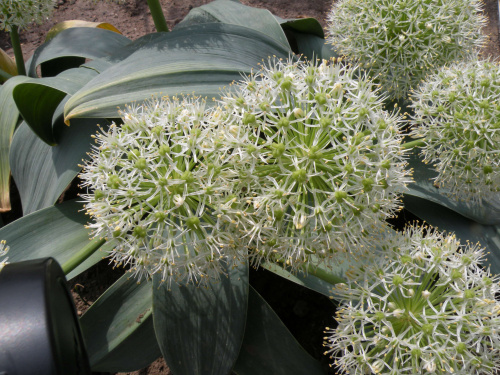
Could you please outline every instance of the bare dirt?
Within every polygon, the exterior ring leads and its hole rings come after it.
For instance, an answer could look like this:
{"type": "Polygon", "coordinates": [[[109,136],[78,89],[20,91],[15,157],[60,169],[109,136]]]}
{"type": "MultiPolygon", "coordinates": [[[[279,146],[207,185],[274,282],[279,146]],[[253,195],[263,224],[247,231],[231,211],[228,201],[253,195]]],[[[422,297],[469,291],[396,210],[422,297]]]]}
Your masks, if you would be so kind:
{"type": "MultiPolygon", "coordinates": [[[[95,22],[106,22],[110,23],[132,40],[144,35],[155,31],[154,26],[147,4],[145,0],[126,0],[119,4],[109,1],[77,0],[59,0],[55,13],[45,24],[38,26],[33,26],[21,32],[21,40],[25,61],[29,58],[35,49],[42,44],[49,29],[61,21],[77,19],[95,22]]],[[[283,18],[295,18],[312,17],[317,19],[324,27],[327,12],[331,9],[332,0],[240,0],[243,4],[255,7],[264,8],[283,18]]],[[[109,268],[101,264],[70,283],[77,306],[78,313],[82,314],[88,307],[121,273],[110,273],[105,270],[109,268]]],[[[483,32],[489,36],[489,40],[482,54],[497,59],[500,55],[498,15],[498,0],[484,0],[484,9],[489,21],[483,32]]],[[[161,0],[162,7],[170,30],[193,8],[207,3],[211,0],[161,0]]],[[[130,373],[120,373],[120,375],[161,375],[172,374],[163,359],[158,359],[150,367],[130,373]]],[[[13,57],[13,53],[7,33],[0,32],[0,47],[13,57]]],[[[289,327],[295,335],[307,337],[308,332],[302,332],[296,318],[292,313],[290,317],[282,316],[286,324],[286,319],[293,320],[291,326],[295,325],[295,332],[289,327]]],[[[294,300],[305,304],[313,312],[321,308],[306,296],[302,296],[299,300],[294,300]]],[[[273,289],[263,285],[263,290],[273,294],[273,289]]],[[[271,285],[275,286],[279,284],[279,280],[273,280],[271,285]]],[[[294,311],[296,306],[288,310],[294,311]]]]}

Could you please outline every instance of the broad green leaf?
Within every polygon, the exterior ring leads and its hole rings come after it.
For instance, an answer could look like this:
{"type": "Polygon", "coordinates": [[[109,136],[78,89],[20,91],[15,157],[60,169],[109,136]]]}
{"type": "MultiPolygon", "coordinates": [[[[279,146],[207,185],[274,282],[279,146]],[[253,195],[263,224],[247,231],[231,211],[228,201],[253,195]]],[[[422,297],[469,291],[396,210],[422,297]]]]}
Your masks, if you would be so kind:
{"type": "Polygon", "coordinates": [[[334,50],[333,47],[326,43],[324,37],[325,37],[323,29],[320,23],[315,18],[291,19],[283,19],[277,16],[275,16],[286,34],[288,41],[293,51],[297,54],[302,55],[309,60],[318,59],[327,59],[340,57],[334,50]]]}
{"type": "Polygon", "coordinates": [[[291,31],[288,35],[292,45],[296,46],[296,53],[302,55],[310,60],[317,59],[324,60],[328,60],[332,58],[338,58],[339,56],[332,46],[326,43],[324,38],[316,36],[317,35],[303,33],[295,31],[291,31]]]}
{"type": "Polygon", "coordinates": [[[90,308],[80,319],[80,323],[90,362],[93,371],[110,372],[134,371],[143,368],[159,357],[161,353],[155,337],[152,314],[152,286],[150,282],[137,283],[129,274],[125,274],[106,291],[90,308]]]}
{"type": "Polygon", "coordinates": [[[44,78],[32,78],[25,82],[18,84],[13,91],[13,98],[23,118],[37,136],[46,143],[52,146],[56,144],[58,136],[54,129],[54,125],[53,116],[56,109],[67,94],[72,95],[94,77],[98,74],[93,70],[85,68],[75,68],[63,72],[56,77],[44,78]]]}
{"type": "MultiPolygon", "coordinates": [[[[333,285],[317,277],[312,274],[304,274],[303,272],[293,273],[278,265],[273,263],[267,263],[267,262],[262,265],[262,267],[284,278],[297,284],[305,287],[315,291],[328,297],[332,297],[332,291],[333,285]]],[[[336,276],[341,278],[345,271],[345,270],[338,269],[337,272],[329,271],[320,266],[322,270],[326,272],[330,272],[336,276]]]]}
{"type": "Polygon", "coordinates": [[[160,347],[167,364],[174,374],[192,375],[229,375],[238,355],[244,335],[247,308],[248,286],[248,264],[227,270],[228,276],[221,276],[220,281],[211,283],[206,287],[202,287],[191,285],[180,286],[174,283],[170,286],[161,283],[160,275],[153,276],[153,310],[155,330],[160,347]]]}
{"type": "Polygon", "coordinates": [[[252,29],[234,25],[214,23],[186,27],[167,33],[160,33],[150,38],[150,42],[144,45],[122,61],[102,72],[79,91],[67,102],[65,110],[66,122],[77,117],[118,118],[116,107],[136,101],[141,102],[153,95],[177,95],[194,93],[199,96],[211,98],[220,95],[220,88],[236,80],[241,80],[241,74],[248,74],[264,60],[273,55],[287,58],[290,51],[283,47],[273,39],[252,29]]]}
{"type": "MultiPolygon", "coordinates": [[[[61,264],[65,263],[77,252],[89,243],[90,231],[84,227],[88,218],[82,211],[84,205],[75,201],[68,201],[58,205],[44,209],[23,217],[7,225],[0,229],[0,239],[5,240],[10,249],[8,253],[8,262],[14,262],[46,257],[53,257],[61,264]]],[[[105,245],[90,258],[68,275],[68,279],[72,278],[99,261],[106,255],[106,251],[111,250],[111,245],[105,245]]]]}
{"type": "Polygon", "coordinates": [[[265,34],[279,42],[283,48],[287,49],[290,47],[283,31],[275,17],[267,9],[261,9],[243,5],[236,1],[230,0],[216,0],[205,5],[192,9],[188,14],[175,28],[178,29],[189,26],[193,26],[204,23],[210,23],[217,22],[242,26],[252,29],[265,34]]]}
{"type": "Polygon", "coordinates": [[[438,188],[433,185],[433,179],[438,175],[431,167],[423,163],[421,159],[418,155],[418,151],[414,150],[409,156],[409,165],[413,170],[413,177],[415,182],[409,185],[409,190],[405,194],[410,195],[428,200],[450,209],[474,221],[487,225],[496,225],[500,224],[500,194],[491,200],[480,205],[474,205],[466,202],[458,201],[452,199],[446,195],[447,190],[443,188],[438,188]]]}
{"type": "Polygon", "coordinates": [[[325,37],[323,29],[319,21],[314,18],[287,19],[283,19],[277,16],[274,16],[284,30],[286,31],[290,30],[301,33],[314,35],[322,39],[325,37]]]}
{"type": "Polygon", "coordinates": [[[52,39],[57,35],[64,30],[71,28],[79,27],[98,28],[107,30],[112,31],[119,34],[123,34],[119,30],[112,25],[108,23],[104,22],[93,22],[81,20],[68,20],[58,23],[51,28],[48,32],[45,39],[46,42],[52,39]]]}
{"type": "Polygon", "coordinates": [[[130,43],[130,40],[124,36],[112,31],[97,28],[79,27],[64,30],[58,34],[53,38],[36,49],[28,64],[27,72],[30,77],[37,77],[36,68],[42,63],[60,58],[71,57],[78,57],[91,59],[104,57],[110,55],[122,47],[130,43]]]}
{"type": "Polygon", "coordinates": [[[486,225],[478,223],[455,212],[431,201],[409,195],[406,195],[403,200],[405,208],[423,220],[442,231],[453,232],[460,239],[462,244],[468,242],[474,244],[479,242],[489,253],[486,264],[490,264],[493,273],[500,274],[500,225],[486,225]]]}
{"type": "Polygon", "coordinates": [[[2,49],[0,47],[0,69],[9,74],[13,76],[17,75],[17,69],[15,61],[2,49]]]}
{"type": "Polygon", "coordinates": [[[250,286],[246,327],[242,347],[233,370],[239,375],[324,375],[325,373],[322,369],[320,363],[314,359],[302,348],[272,309],[254,289],[250,286]]]}
{"type": "Polygon", "coordinates": [[[28,80],[26,76],[15,76],[8,80],[4,85],[0,86],[0,212],[5,212],[11,210],[10,199],[10,176],[9,153],[13,134],[19,119],[19,113],[12,96],[12,92],[17,85],[28,80]]]}
{"type": "Polygon", "coordinates": [[[81,57],[73,56],[68,56],[51,60],[44,62],[40,65],[40,77],[44,77],[44,78],[56,76],[65,71],[77,68],[78,67],[85,63],[86,59],[81,57]]]}
{"type": "Polygon", "coordinates": [[[38,138],[24,122],[15,133],[10,154],[12,174],[20,195],[23,211],[25,215],[54,204],[66,188],[81,170],[79,166],[89,150],[93,142],[91,136],[98,131],[97,121],[92,119],[78,119],[71,127],[63,126],[60,135],[59,144],[55,146],[49,146],[38,138]]]}

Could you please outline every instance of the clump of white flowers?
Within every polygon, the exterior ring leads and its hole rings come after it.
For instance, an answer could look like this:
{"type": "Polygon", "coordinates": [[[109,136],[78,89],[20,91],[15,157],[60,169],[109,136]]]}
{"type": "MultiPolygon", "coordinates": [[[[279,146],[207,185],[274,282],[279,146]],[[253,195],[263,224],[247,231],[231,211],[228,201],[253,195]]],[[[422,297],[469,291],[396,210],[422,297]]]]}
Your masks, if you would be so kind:
{"type": "Polygon", "coordinates": [[[344,251],[363,251],[363,246],[373,239],[374,234],[386,228],[385,220],[400,208],[399,195],[410,180],[406,170],[399,132],[401,117],[383,110],[382,100],[371,81],[358,71],[338,63],[324,61],[319,64],[278,60],[270,63],[238,84],[233,94],[227,94],[220,102],[225,117],[218,129],[218,146],[211,166],[233,190],[233,196],[219,205],[218,218],[222,226],[232,225],[242,244],[250,249],[252,263],[257,265],[264,261],[279,261],[296,269],[305,264],[324,262],[328,264],[335,262],[336,253],[344,251]]]}
{"type": "Polygon", "coordinates": [[[399,195],[409,181],[399,130],[401,118],[382,109],[382,100],[377,94],[371,81],[355,70],[327,61],[318,64],[277,60],[237,85],[234,92],[223,97],[216,108],[206,109],[203,101],[191,99],[165,99],[128,109],[122,113],[123,126],[112,125],[108,131],[102,131],[81,176],[90,193],[84,196],[87,210],[95,221],[89,225],[95,236],[118,241],[111,257],[119,264],[129,264],[140,278],[159,272],[168,281],[200,281],[205,277],[223,271],[222,263],[231,265],[249,257],[254,266],[266,261],[285,263],[297,270],[304,265],[335,262],[338,252],[364,252],[377,235],[387,229],[386,219],[400,208],[399,195]]]}
{"type": "Polygon", "coordinates": [[[12,31],[12,27],[25,28],[31,23],[35,23],[42,24],[51,14],[56,4],[55,0],[2,0],[0,3],[0,29],[8,32],[12,31]]]}
{"type": "Polygon", "coordinates": [[[413,123],[415,127],[412,133],[413,137],[424,137],[425,144],[421,152],[425,162],[431,163],[439,173],[435,180],[436,185],[445,189],[446,193],[457,199],[477,203],[487,200],[500,191],[500,66],[496,63],[478,60],[471,61],[458,63],[441,69],[424,82],[412,95],[413,107],[415,112],[413,123]]]}
{"type": "Polygon", "coordinates": [[[484,251],[477,245],[468,244],[464,246],[452,235],[446,235],[424,228],[410,227],[402,234],[396,236],[384,246],[386,263],[366,269],[364,281],[348,281],[344,284],[337,284],[334,293],[344,301],[337,313],[338,328],[327,331],[331,334],[325,338],[326,351],[345,374],[423,374],[427,373],[446,374],[494,374],[500,365],[500,303],[494,298],[500,290],[498,276],[493,276],[481,264],[485,257],[484,251]]]}
{"type": "Polygon", "coordinates": [[[393,98],[405,98],[412,87],[416,87],[428,72],[448,63],[461,59],[482,45],[485,39],[480,30],[486,23],[486,19],[482,14],[482,2],[478,0],[339,0],[334,5],[328,17],[328,40],[351,61],[362,64],[393,98]]]}
{"type": "Polygon", "coordinates": [[[108,131],[103,130],[96,138],[97,143],[81,175],[83,186],[91,190],[85,196],[87,213],[95,220],[88,226],[93,230],[94,236],[116,241],[117,245],[111,257],[117,264],[130,264],[132,271],[140,280],[158,272],[166,282],[190,282],[203,283],[205,279],[218,276],[223,270],[222,263],[236,260],[235,256],[228,258],[223,253],[231,242],[222,231],[214,231],[210,205],[218,194],[222,194],[223,187],[217,186],[212,174],[200,169],[200,161],[213,149],[210,119],[211,112],[205,109],[205,103],[198,99],[163,98],[149,101],[140,106],[127,108],[121,115],[124,123],[121,127],[113,124],[108,131]]]}
{"type": "MultiPolygon", "coordinates": [[[[9,251],[10,247],[6,245],[6,241],[5,240],[1,240],[3,241],[0,241],[0,257],[4,257],[7,253],[9,251]]],[[[8,265],[8,257],[6,257],[0,260],[0,272],[7,263],[8,265]]]]}

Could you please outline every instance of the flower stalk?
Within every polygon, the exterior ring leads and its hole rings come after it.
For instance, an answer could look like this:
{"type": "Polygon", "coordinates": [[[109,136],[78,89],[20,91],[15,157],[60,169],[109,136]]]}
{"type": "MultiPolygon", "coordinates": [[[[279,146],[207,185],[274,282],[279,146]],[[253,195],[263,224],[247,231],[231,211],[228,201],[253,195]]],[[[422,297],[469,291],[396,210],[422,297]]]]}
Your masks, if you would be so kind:
{"type": "Polygon", "coordinates": [[[17,67],[18,75],[26,75],[26,71],[22,49],[19,37],[18,26],[13,25],[10,31],[10,35],[12,46],[14,53],[16,65],[17,67]]]}
{"type": "Polygon", "coordinates": [[[159,32],[167,32],[169,31],[164,14],[163,13],[160,2],[159,0],[147,0],[148,5],[155,25],[156,30],[159,32]]]}

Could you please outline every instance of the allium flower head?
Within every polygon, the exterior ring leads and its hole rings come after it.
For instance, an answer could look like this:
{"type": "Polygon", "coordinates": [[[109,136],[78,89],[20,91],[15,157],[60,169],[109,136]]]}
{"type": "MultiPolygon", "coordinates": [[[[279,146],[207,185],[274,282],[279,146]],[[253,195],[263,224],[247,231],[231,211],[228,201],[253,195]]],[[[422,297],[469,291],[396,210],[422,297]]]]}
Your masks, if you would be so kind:
{"type": "Polygon", "coordinates": [[[411,87],[416,87],[428,72],[448,63],[462,58],[483,44],[485,39],[480,30],[486,24],[486,19],[481,13],[483,3],[479,0],[339,0],[334,5],[328,19],[328,39],[339,51],[352,61],[363,65],[393,98],[405,98],[411,87]]]}
{"type": "Polygon", "coordinates": [[[140,278],[159,272],[167,282],[202,282],[208,277],[217,276],[222,269],[221,262],[227,260],[224,255],[224,243],[218,243],[222,233],[213,233],[209,205],[221,188],[215,185],[212,177],[199,169],[201,159],[213,149],[211,130],[207,123],[211,113],[206,110],[204,102],[196,99],[163,98],[135,107],[129,107],[121,114],[124,124],[120,127],[113,124],[108,131],[102,131],[96,138],[97,144],[81,175],[84,184],[91,192],[85,196],[87,211],[95,221],[89,225],[95,236],[113,239],[118,243],[111,257],[119,264],[130,264],[134,273],[140,278]]]}
{"type": "Polygon", "coordinates": [[[56,4],[55,0],[2,0],[0,3],[0,30],[10,31],[12,27],[25,28],[31,23],[34,22],[40,24],[44,22],[51,14],[56,4]]]}
{"type": "Polygon", "coordinates": [[[425,81],[412,95],[413,107],[415,111],[413,137],[425,137],[425,145],[421,151],[425,162],[431,163],[439,173],[435,180],[437,185],[446,189],[447,193],[456,199],[480,203],[489,199],[500,191],[500,65],[486,61],[473,60],[473,61],[457,63],[442,69],[425,81]]]}
{"type": "MultiPolygon", "coordinates": [[[[6,255],[10,248],[6,245],[6,241],[5,240],[1,240],[3,241],[0,241],[0,257],[2,257],[6,255]]],[[[6,264],[8,264],[7,259],[8,261],[8,257],[4,257],[6,258],[0,260],[0,272],[6,264]]]]}
{"type": "Polygon", "coordinates": [[[386,263],[366,271],[364,281],[349,281],[336,287],[335,292],[344,301],[337,313],[338,326],[325,338],[326,351],[345,374],[424,374],[428,373],[445,374],[494,374],[500,365],[500,304],[494,297],[500,290],[497,276],[492,276],[489,271],[481,266],[486,253],[476,245],[461,246],[458,240],[452,235],[446,235],[416,227],[410,227],[403,233],[388,241],[385,247],[386,263]]]}
{"type": "Polygon", "coordinates": [[[337,251],[362,249],[373,234],[385,227],[385,219],[399,209],[398,195],[409,180],[400,146],[399,117],[385,112],[371,82],[363,76],[355,78],[356,70],[326,61],[317,66],[302,62],[274,61],[236,86],[235,93],[224,96],[220,103],[226,117],[218,131],[218,152],[220,156],[215,160],[220,178],[233,188],[234,196],[226,203],[221,203],[218,214],[219,222],[232,223],[243,243],[250,247],[254,265],[264,260],[281,261],[297,268],[313,259],[330,262],[337,251]]]}

